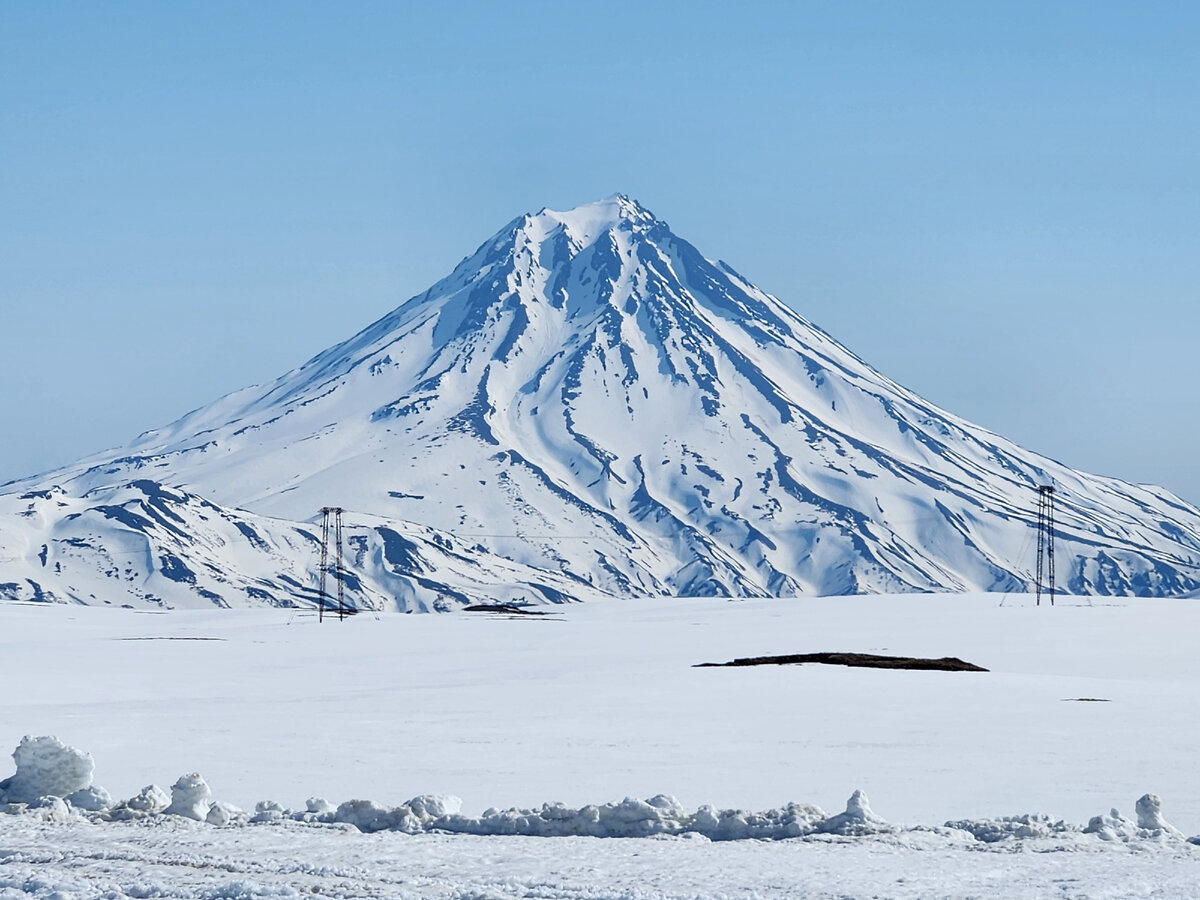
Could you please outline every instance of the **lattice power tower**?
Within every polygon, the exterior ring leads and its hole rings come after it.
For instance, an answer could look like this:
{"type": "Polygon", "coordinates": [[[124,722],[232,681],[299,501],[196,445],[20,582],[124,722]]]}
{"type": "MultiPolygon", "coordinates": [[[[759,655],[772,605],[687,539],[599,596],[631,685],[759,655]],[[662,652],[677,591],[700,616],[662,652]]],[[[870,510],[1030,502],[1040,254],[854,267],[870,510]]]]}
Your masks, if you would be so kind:
{"type": "MultiPolygon", "coordinates": [[[[323,620],[323,614],[326,604],[326,577],[329,566],[329,549],[331,516],[333,521],[335,552],[334,572],[337,585],[337,608],[339,621],[345,618],[343,565],[342,517],[343,509],[339,507],[325,507],[321,509],[322,517],[321,553],[319,575],[319,595],[318,616],[319,622],[323,620]]],[[[1039,544],[1039,572],[1040,570],[1040,542],[1039,544]]]]}
{"type": "Polygon", "coordinates": [[[1054,605],[1055,587],[1055,570],[1054,555],[1055,535],[1054,512],[1054,486],[1042,485],[1039,489],[1039,499],[1037,529],[1037,564],[1036,587],[1037,605],[1040,606],[1044,585],[1047,589],[1050,605],[1054,605]]]}

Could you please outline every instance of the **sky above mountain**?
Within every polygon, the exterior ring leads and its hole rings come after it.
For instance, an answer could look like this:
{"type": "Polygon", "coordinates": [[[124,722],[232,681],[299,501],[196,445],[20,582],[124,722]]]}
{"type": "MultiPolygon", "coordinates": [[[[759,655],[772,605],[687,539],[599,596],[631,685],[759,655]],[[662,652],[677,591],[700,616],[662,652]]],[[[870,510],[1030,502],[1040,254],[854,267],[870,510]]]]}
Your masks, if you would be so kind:
{"type": "Polygon", "coordinates": [[[616,3],[599,10],[541,3],[495,5],[131,4],[118,5],[6,5],[0,12],[0,291],[8,387],[0,395],[0,481],[32,473],[126,441],[228,391],[275,377],[423,290],[506,219],[547,206],[563,210],[620,190],[640,199],[707,255],[721,257],[890,376],[942,406],[1076,468],[1165,485],[1189,500],[1200,500],[1200,475],[1193,473],[1196,303],[1199,188],[1191,152],[1200,137],[1198,11],[1181,3],[1142,8],[1075,4],[756,4],[747,8],[616,3]]]}

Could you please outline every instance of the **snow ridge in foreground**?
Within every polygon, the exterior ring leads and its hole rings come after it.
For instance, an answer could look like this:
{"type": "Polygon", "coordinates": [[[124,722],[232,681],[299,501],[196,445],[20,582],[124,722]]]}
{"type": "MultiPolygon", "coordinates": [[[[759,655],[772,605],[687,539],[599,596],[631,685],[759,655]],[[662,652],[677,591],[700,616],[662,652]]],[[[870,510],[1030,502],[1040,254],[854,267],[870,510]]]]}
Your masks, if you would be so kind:
{"type": "MultiPolygon", "coordinates": [[[[24,737],[13,754],[18,771],[0,783],[0,813],[38,816],[46,822],[113,822],[176,816],[215,826],[243,826],[289,822],[347,826],[364,833],[396,831],[411,835],[435,832],[478,835],[515,835],[531,837],[610,837],[699,836],[714,841],[796,838],[821,835],[860,837],[911,832],[937,832],[949,837],[964,835],[984,843],[1074,835],[1121,843],[1183,841],[1185,836],[1163,819],[1161,799],[1150,793],[1136,801],[1136,822],[1123,818],[1117,810],[1092,818],[1085,828],[1040,814],[947,822],[943,828],[893,825],[874,813],[864,792],[855,790],[843,812],[831,816],[815,805],[794,803],[761,812],[703,806],[689,814],[675,798],[662,793],[646,800],[627,798],[619,802],[575,808],[548,802],[537,808],[488,809],[478,816],[463,815],[458,797],[422,794],[395,808],[365,800],[349,800],[335,807],[322,798],[309,798],[303,811],[290,811],[274,801],[259,801],[253,814],[214,799],[212,791],[199,772],[182,775],[172,787],[170,795],[157,785],[148,785],[133,798],[115,803],[106,790],[91,783],[94,766],[91,756],[50,736],[24,737]]],[[[1200,836],[1187,839],[1200,845],[1200,836]]]]}

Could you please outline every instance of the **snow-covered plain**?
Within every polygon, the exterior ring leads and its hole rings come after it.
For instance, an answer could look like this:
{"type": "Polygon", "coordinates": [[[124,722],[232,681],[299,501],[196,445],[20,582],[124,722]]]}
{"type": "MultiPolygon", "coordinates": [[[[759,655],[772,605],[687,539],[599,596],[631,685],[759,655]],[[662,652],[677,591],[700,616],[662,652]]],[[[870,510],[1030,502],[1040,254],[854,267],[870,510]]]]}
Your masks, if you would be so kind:
{"type": "Polygon", "coordinates": [[[319,625],[312,613],[275,610],[157,612],[22,604],[0,605],[0,747],[16,747],[24,735],[54,735],[94,756],[96,781],[119,802],[156,783],[168,794],[181,775],[201,772],[217,800],[253,811],[260,800],[303,812],[309,798],[367,799],[389,809],[421,794],[457,794],[464,819],[478,820],[488,807],[586,806],[670,793],[690,817],[704,805],[764,811],[794,803],[818,805],[832,818],[858,788],[893,828],[860,838],[818,833],[790,840],[712,842],[698,835],[635,839],[495,837],[455,834],[359,833],[345,824],[295,821],[216,827],[173,815],[111,823],[43,822],[53,809],[0,817],[0,897],[249,896],[611,897],[820,896],[1189,896],[1200,892],[1200,846],[1118,823],[1132,840],[1104,840],[1081,829],[1113,806],[1134,821],[1134,801],[1148,792],[1162,796],[1162,816],[1185,835],[1200,834],[1200,777],[1193,762],[1200,729],[1193,709],[1200,677],[1193,650],[1200,609],[1193,601],[1071,597],[1037,609],[1028,595],[992,595],[729,600],[644,599],[558,606],[542,617],[362,615],[319,625]],[[892,671],[816,666],[693,669],[699,662],[824,650],[959,657],[990,669],[985,673],[892,671]],[[969,819],[981,835],[1000,817],[1027,815],[1041,837],[985,843],[943,824],[969,819]]]}

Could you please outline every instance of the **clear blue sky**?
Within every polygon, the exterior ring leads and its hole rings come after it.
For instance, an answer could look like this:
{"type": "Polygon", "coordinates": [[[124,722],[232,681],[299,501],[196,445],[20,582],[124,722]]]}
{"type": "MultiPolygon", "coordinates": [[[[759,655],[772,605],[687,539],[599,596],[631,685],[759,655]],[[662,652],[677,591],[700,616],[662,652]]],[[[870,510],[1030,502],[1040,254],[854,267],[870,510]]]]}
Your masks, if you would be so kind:
{"type": "Polygon", "coordinates": [[[948,409],[1078,468],[1167,486],[1200,503],[1197,327],[1200,323],[1200,4],[1185,2],[474,3],[0,2],[0,331],[5,377],[0,395],[0,482],[113,446],[241,386],[272,379],[421,291],[513,216],[545,206],[563,209],[619,191],[633,195],[709,256],[722,258],[826,329],[882,371],[948,409]]]}

